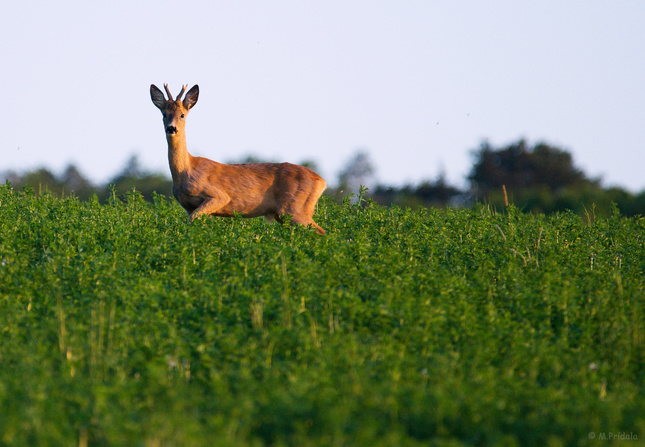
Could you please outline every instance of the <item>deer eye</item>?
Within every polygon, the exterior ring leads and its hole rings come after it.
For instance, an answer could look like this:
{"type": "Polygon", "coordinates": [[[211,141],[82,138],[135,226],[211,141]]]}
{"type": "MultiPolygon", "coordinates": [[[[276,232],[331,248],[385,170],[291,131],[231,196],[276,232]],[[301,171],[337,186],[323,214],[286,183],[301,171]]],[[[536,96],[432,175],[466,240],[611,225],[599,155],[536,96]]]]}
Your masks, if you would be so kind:
{"type": "Polygon", "coordinates": [[[185,114],[181,114],[181,115],[182,120],[185,116],[185,114]]]}

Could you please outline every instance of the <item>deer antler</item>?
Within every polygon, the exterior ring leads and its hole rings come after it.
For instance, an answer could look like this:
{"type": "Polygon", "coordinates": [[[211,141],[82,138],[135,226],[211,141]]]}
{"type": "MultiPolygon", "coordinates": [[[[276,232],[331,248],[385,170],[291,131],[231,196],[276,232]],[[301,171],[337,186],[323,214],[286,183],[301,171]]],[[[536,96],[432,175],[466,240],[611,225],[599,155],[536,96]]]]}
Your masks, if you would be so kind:
{"type": "Polygon", "coordinates": [[[177,95],[176,100],[179,101],[180,101],[181,97],[185,91],[187,87],[187,85],[183,85],[181,90],[179,94],[177,95]]]}
{"type": "Polygon", "coordinates": [[[173,101],[173,99],[168,87],[168,84],[164,84],[164,88],[167,94],[168,98],[169,101],[173,101]]]}

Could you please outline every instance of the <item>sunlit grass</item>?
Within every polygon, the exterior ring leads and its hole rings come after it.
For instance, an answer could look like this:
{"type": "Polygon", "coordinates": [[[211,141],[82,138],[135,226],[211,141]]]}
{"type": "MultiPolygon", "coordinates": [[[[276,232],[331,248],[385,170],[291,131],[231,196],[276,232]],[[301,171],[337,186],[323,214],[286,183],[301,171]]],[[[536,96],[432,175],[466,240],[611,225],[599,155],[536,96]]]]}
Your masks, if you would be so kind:
{"type": "Polygon", "coordinates": [[[512,208],[497,212],[483,206],[474,210],[405,210],[362,203],[337,205],[323,199],[314,218],[328,232],[324,238],[305,228],[272,224],[260,219],[202,219],[191,225],[176,202],[159,196],[151,205],[132,192],[124,203],[114,198],[108,205],[27,194],[0,187],[0,445],[548,445],[594,445],[588,433],[630,432],[645,437],[644,360],[645,220],[638,218],[581,218],[569,213],[548,217],[521,214],[512,208]]]}

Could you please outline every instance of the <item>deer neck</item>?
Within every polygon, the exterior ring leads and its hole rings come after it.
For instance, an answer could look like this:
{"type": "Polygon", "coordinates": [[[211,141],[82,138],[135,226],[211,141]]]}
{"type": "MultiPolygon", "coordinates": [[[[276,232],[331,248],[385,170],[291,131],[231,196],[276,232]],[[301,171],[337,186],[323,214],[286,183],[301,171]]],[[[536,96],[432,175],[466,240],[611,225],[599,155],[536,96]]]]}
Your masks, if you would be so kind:
{"type": "Polygon", "coordinates": [[[167,135],[168,149],[168,156],[170,168],[173,180],[177,179],[181,174],[190,170],[191,166],[191,156],[187,150],[186,137],[184,132],[174,135],[167,135]]]}

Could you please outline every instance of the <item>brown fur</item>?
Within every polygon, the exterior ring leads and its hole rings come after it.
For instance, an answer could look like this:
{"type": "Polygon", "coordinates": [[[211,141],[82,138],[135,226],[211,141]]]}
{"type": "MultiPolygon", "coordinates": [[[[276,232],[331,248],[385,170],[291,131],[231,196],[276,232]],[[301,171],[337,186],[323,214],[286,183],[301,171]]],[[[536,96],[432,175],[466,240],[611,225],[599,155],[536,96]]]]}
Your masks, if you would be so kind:
{"type": "Polygon", "coordinates": [[[264,216],[268,219],[282,222],[281,216],[288,214],[292,216],[292,222],[304,225],[311,225],[321,234],[325,234],[324,230],[312,220],[316,204],[326,187],[325,181],[316,173],[305,167],[288,163],[222,164],[203,157],[194,157],[187,152],[185,129],[185,119],[189,111],[197,101],[199,90],[197,84],[187,92],[183,102],[180,98],[184,89],[174,101],[166,87],[170,99],[166,100],[162,92],[152,84],[150,90],[152,101],[162,112],[168,145],[168,154],[173,183],[173,195],[187,212],[191,221],[202,215],[230,217],[237,213],[245,217],[253,217],[264,216]]]}

